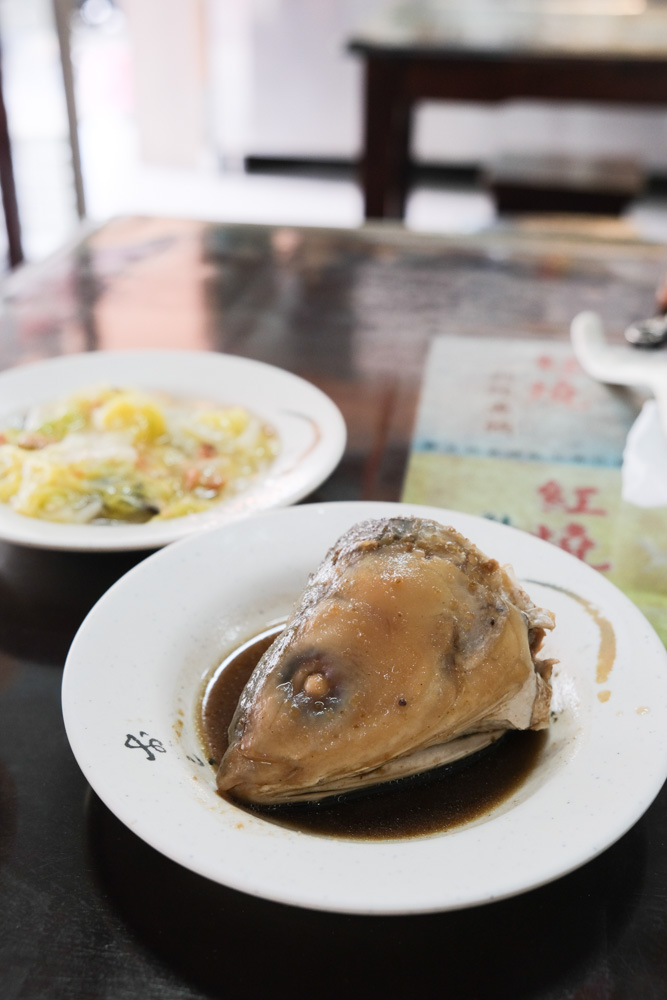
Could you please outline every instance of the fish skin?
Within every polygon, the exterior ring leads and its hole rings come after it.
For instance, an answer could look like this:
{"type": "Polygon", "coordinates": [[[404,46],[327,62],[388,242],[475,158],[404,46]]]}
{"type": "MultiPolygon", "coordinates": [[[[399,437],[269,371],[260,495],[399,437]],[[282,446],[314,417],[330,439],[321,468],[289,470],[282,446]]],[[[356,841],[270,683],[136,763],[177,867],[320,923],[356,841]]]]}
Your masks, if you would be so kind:
{"type": "Polygon", "coordinates": [[[229,746],[217,773],[218,789],[244,801],[262,803],[313,800],[439,765],[441,754],[459,756],[486,740],[491,741],[510,728],[543,728],[548,725],[551,663],[536,658],[546,630],[554,626],[552,613],[536,607],[517,582],[509,566],[503,568],[455,530],[428,519],[401,517],[361,522],[344,533],[312,576],[287,626],[261,658],[241,696],[229,730],[229,746]]]}

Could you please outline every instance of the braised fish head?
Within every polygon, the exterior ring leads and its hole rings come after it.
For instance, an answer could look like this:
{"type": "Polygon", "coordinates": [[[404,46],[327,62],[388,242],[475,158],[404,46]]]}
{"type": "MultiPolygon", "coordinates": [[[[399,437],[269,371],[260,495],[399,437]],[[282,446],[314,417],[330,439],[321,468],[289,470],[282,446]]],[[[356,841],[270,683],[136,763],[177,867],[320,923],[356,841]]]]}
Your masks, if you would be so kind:
{"type": "Polygon", "coordinates": [[[394,518],[358,523],[339,539],[311,578],[287,626],[259,661],[241,696],[229,730],[229,746],[217,773],[218,789],[248,802],[273,803],[322,798],[431,768],[479,749],[509,729],[545,728],[549,718],[551,662],[536,659],[546,630],[555,625],[551,613],[535,606],[507,568],[503,568],[455,530],[422,518],[394,518]]]}

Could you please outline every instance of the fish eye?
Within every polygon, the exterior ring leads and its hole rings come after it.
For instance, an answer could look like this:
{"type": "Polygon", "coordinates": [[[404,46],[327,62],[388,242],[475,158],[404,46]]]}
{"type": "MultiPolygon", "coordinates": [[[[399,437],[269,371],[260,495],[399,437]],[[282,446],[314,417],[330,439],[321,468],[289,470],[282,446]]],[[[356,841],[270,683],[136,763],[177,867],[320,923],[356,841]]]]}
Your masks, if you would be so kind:
{"type": "Polygon", "coordinates": [[[317,649],[309,649],[296,654],[285,667],[282,682],[279,686],[285,690],[286,694],[302,707],[320,712],[340,700],[341,670],[332,657],[317,649]]]}
{"type": "Polygon", "coordinates": [[[307,675],[303,683],[303,690],[308,696],[316,699],[320,699],[326,696],[329,692],[329,685],[327,680],[323,673],[317,671],[307,675]]]}

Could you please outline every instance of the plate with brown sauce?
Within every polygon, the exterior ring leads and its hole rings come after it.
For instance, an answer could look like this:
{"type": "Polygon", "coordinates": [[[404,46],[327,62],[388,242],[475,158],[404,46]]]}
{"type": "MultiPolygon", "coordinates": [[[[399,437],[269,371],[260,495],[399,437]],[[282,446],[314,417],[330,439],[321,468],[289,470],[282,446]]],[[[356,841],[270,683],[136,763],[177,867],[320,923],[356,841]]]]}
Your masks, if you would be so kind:
{"type": "MultiPolygon", "coordinates": [[[[84,775],[105,804],[142,839],[180,864],[226,886],[275,901],[329,911],[371,914],[432,912],[478,905],[536,888],[583,865],[620,838],[652,803],[667,775],[667,651],[638,608],[599,573],[555,546],[505,525],[458,512],[407,504],[349,502],[308,505],[267,512],[195,535],[152,555],[119,580],[89,613],[71,646],[63,678],[63,711],[68,738],[84,775]],[[553,661],[548,725],[537,731],[513,731],[461,761],[355,792],[278,805],[246,802],[219,790],[215,780],[239,693],[263,650],[271,645],[318,566],[343,533],[367,519],[428,518],[457,531],[500,565],[510,564],[530,601],[554,613],[556,625],[545,637],[540,656],[553,661]]],[[[316,674],[314,697],[326,699],[316,674]]]]}
{"type": "Polygon", "coordinates": [[[19,366],[0,373],[0,538],[24,545],[52,549],[91,551],[154,549],[201,530],[233,522],[253,513],[295,503],[316,488],[338,464],[345,448],[346,426],[337,405],[319,388],[291,372],[249,359],[210,351],[153,350],[84,352],[19,366]]]}

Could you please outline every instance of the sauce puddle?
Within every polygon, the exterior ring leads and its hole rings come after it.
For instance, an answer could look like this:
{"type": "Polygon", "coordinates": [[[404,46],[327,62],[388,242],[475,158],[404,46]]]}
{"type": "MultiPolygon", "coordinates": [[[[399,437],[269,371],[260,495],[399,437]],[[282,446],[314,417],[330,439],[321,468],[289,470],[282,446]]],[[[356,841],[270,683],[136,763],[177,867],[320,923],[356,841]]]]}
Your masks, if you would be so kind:
{"type": "MultiPolygon", "coordinates": [[[[554,584],[537,581],[526,581],[536,583],[542,586],[550,588],[566,595],[581,605],[599,628],[600,638],[596,667],[596,683],[601,684],[607,683],[614,665],[616,657],[616,637],[612,623],[604,616],[592,602],[570,590],[554,584]]],[[[611,692],[602,692],[598,696],[599,700],[607,701],[611,692]]]]}
{"type": "MultiPolygon", "coordinates": [[[[293,830],[349,839],[393,840],[444,832],[483,816],[511,797],[534,769],[547,738],[546,731],[510,731],[495,744],[466,759],[419,776],[404,778],[366,791],[328,798],[319,803],[299,803],[275,806],[250,806],[227,795],[223,796],[239,808],[293,830]]],[[[242,690],[259,659],[283,628],[283,623],[267,630],[240,646],[222,662],[206,685],[201,702],[199,728],[206,758],[216,768],[228,745],[227,732],[242,690]]]]}

